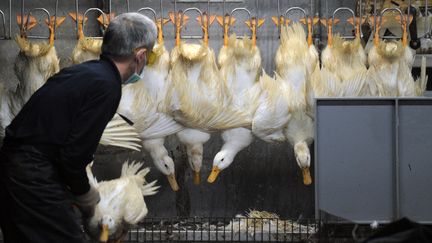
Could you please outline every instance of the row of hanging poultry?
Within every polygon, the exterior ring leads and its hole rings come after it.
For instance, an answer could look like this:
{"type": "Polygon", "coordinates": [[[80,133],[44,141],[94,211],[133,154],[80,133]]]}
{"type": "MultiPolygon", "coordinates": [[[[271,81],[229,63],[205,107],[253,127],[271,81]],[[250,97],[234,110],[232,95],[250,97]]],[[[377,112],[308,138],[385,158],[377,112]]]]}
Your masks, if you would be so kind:
{"type": "MultiPolygon", "coordinates": [[[[214,158],[212,170],[207,182],[214,182],[222,170],[227,169],[234,161],[237,153],[251,144],[255,136],[269,143],[288,141],[292,145],[297,163],[302,172],[304,185],[313,183],[309,170],[311,159],[309,147],[314,137],[314,118],[313,109],[315,97],[404,96],[421,96],[426,88],[425,60],[422,60],[422,75],[416,82],[411,74],[415,52],[407,45],[406,18],[402,21],[404,29],[402,40],[382,41],[379,37],[379,23],[374,39],[374,45],[367,56],[360,41],[360,19],[352,23],[356,28],[356,39],[346,40],[332,33],[333,20],[322,21],[328,28],[328,44],[320,56],[312,41],[312,27],[320,19],[309,17],[296,24],[284,18],[274,22],[282,24],[280,44],[275,57],[276,71],[273,78],[262,71],[260,51],[256,45],[256,29],[264,22],[253,18],[247,22],[252,34],[251,38],[238,39],[234,34],[229,37],[230,28],[236,20],[228,15],[215,17],[204,15],[197,19],[203,31],[203,39],[201,44],[184,43],[179,36],[188,19],[186,15],[169,13],[169,19],[158,19],[156,23],[158,34],[157,42],[150,56],[141,81],[124,86],[118,113],[133,121],[133,128],[116,115],[107,127],[101,140],[102,144],[118,146],[138,150],[137,142],[141,141],[143,147],[150,155],[157,169],[166,175],[173,190],[179,190],[175,177],[175,165],[164,144],[165,138],[175,134],[186,147],[189,164],[194,173],[194,183],[200,184],[204,145],[216,131],[222,132],[223,146],[214,158]],[[216,19],[224,28],[224,42],[217,59],[214,52],[208,45],[208,27],[216,19]],[[171,21],[176,24],[176,44],[170,54],[164,45],[162,26],[171,21]]],[[[24,36],[16,39],[21,51],[14,66],[20,83],[16,91],[3,91],[1,107],[1,128],[5,128],[34,91],[44,83],[47,78],[59,70],[59,64],[54,45],[53,19],[48,23],[51,37],[48,43],[31,43],[24,36]]],[[[85,37],[82,30],[83,17],[70,13],[71,17],[78,22],[78,42],[72,54],[72,59],[75,64],[100,57],[101,39],[85,37]]],[[[65,19],[57,16],[57,26],[65,19]]],[[[34,20],[29,19],[28,29],[32,27],[34,20]]]]}

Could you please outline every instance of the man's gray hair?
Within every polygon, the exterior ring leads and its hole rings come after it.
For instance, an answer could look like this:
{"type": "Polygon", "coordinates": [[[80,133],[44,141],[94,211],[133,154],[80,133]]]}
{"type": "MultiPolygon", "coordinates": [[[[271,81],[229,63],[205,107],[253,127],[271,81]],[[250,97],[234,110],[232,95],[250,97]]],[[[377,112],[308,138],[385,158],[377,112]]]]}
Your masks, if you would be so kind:
{"type": "Polygon", "coordinates": [[[147,17],[138,13],[125,13],[118,16],[110,22],[110,23],[104,34],[102,48],[102,54],[114,58],[122,58],[131,56],[137,48],[146,48],[148,52],[153,49],[157,36],[156,24],[147,17]]]}

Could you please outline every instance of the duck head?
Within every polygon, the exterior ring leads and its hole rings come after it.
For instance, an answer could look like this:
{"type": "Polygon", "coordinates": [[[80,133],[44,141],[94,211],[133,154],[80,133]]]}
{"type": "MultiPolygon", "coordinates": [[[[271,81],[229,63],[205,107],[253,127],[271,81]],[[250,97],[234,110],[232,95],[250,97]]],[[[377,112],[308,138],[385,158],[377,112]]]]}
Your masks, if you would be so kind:
{"type": "Polygon", "coordinates": [[[313,182],[311,177],[309,167],[310,169],[310,159],[311,161],[310,155],[310,151],[308,146],[306,142],[302,141],[303,142],[299,142],[294,145],[294,150],[296,161],[298,165],[301,169],[302,170],[303,182],[305,185],[309,185],[313,182]]]}

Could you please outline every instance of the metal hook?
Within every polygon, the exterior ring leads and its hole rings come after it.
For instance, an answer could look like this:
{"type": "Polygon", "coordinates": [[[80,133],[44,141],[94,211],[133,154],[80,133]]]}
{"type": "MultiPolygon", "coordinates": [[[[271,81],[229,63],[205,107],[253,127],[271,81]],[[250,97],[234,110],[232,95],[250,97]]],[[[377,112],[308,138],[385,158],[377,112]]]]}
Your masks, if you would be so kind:
{"type": "MultiPolygon", "coordinates": [[[[108,20],[108,17],[107,16],[101,9],[97,8],[90,8],[88,9],[84,12],[83,19],[84,20],[89,12],[94,11],[98,12],[103,15],[103,25],[105,25],[108,20]]],[[[82,30],[84,34],[85,32],[85,24],[84,22],[86,21],[83,21],[82,26],[82,30]]],[[[90,37],[93,38],[101,38],[103,37],[98,37],[94,36],[96,37],[90,37]]]]}
{"type": "MultiPolygon", "coordinates": [[[[51,19],[51,18],[50,14],[48,10],[44,8],[33,8],[25,15],[27,16],[26,21],[25,27],[24,34],[27,30],[29,21],[32,11],[34,12],[36,11],[40,11],[44,12],[47,16],[49,22],[51,19]]],[[[35,35],[31,36],[26,36],[27,38],[42,39],[49,39],[49,35],[47,36],[42,36],[35,35]]]]}
{"type": "MultiPolygon", "coordinates": [[[[288,14],[293,11],[300,11],[303,15],[306,21],[306,26],[308,26],[309,25],[308,20],[307,22],[309,16],[308,15],[306,10],[300,7],[291,7],[287,9],[283,15],[283,16],[286,20],[288,18],[288,14]]],[[[279,39],[281,34],[282,28],[282,24],[285,24],[279,21],[282,21],[279,19],[278,21],[280,22],[278,26],[279,32],[279,39]]],[[[312,22],[312,26],[313,28],[313,24],[312,22]]]]}
{"type": "Polygon", "coordinates": [[[306,10],[300,7],[292,7],[288,9],[287,9],[284,14],[284,17],[287,18],[289,12],[290,13],[292,11],[297,11],[295,10],[302,12],[305,18],[309,17],[308,16],[306,10]]]}
{"type": "MultiPolygon", "coordinates": [[[[340,7],[333,11],[332,18],[332,23],[335,24],[336,24],[334,20],[335,20],[336,13],[343,11],[347,11],[352,15],[353,19],[354,26],[357,24],[356,19],[355,12],[351,9],[347,7],[340,7]]],[[[342,38],[349,39],[353,39],[357,37],[354,35],[350,36],[342,36],[342,38]]],[[[361,35],[362,37],[362,34],[361,35]]]]}
{"type": "MultiPolygon", "coordinates": [[[[186,13],[190,11],[194,11],[198,12],[198,13],[201,17],[202,20],[203,18],[203,12],[199,9],[195,7],[190,7],[192,8],[188,8],[181,12],[180,25],[182,28],[183,24],[183,20],[186,13]]],[[[203,39],[204,37],[204,32],[202,35],[198,35],[182,36],[181,31],[180,34],[180,39],[203,39]]],[[[208,34],[208,29],[209,27],[207,24],[206,29],[207,27],[207,32],[208,34]]]]}
{"type": "Polygon", "coordinates": [[[144,7],[139,9],[138,8],[137,12],[140,13],[143,11],[150,11],[152,14],[156,24],[158,20],[156,11],[153,9],[149,7],[144,7]]]}
{"type": "MultiPolygon", "coordinates": [[[[26,34],[30,17],[32,12],[39,11],[41,11],[47,15],[49,24],[51,20],[51,16],[49,12],[46,8],[36,8],[30,9],[28,13],[24,15],[25,10],[24,4],[25,0],[22,0],[21,11],[21,15],[22,19],[21,24],[21,34],[26,34]],[[25,25],[24,22],[24,16],[25,15],[27,16],[25,25]]],[[[57,23],[56,22],[57,18],[58,6],[58,0],[56,0],[55,6],[54,23],[53,30],[55,34],[55,32],[57,23]]],[[[46,36],[32,35],[28,35],[27,38],[42,39],[49,39],[51,35],[46,36]]]]}
{"type": "MultiPolygon", "coordinates": [[[[252,21],[252,15],[250,11],[246,8],[236,8],[232,10],[229,16],[229,20],[228,23],[231,23],[232,19],[232,17],[236,12],[240,12],[242,11],[246,13],[248,17],[248,20],[251,21],[252,21]]],[[[252,37],[252,30],[250,30],[250,37],[252,37]]]]}
{"type": "MultiPolygon", "coordinates": [[[[403,21],[404,17],[402,11],[398,8],[386,8],[382,10],[379,17],[381,17],[378,19],[380,19],[379,23],[377,23],[377,27],[381,27],[383,17],[386,12],[390,11],[394,11],[398,12],[401,18],[400,21],[401,27],[403,30],[403,21]]],[[[383,36],[382,39],[398,39],[402,37],[390,36],[383,36]]],[[[377,22],[379,21],[375,21],[377,22]]]]}

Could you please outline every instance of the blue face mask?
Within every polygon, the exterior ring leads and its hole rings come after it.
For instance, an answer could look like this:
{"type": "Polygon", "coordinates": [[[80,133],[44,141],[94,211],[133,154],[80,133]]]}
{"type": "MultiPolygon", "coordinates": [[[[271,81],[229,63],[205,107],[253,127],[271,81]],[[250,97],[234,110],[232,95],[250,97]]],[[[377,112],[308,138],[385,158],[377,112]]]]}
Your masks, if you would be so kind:
{"type": "Polygon", "coordinates": [[[135,83],[141,79],[140,74],[139,76],[136,72],[130,76],[124,83],[125,84],[130,84],[135,83]]]}
{"type": "MultiPolygon", "coordinates": [[[[140,80],[144,71],[144,66],[141,72],[141,74],[138,74],[136,70],[124,83],[125,84],[130,84],[135,83],[140,80]]],[[[145,58],[145,64],[147,60],[145,58]]],[[[138,67],[138,62],[137,65],[138,67]]]]}

